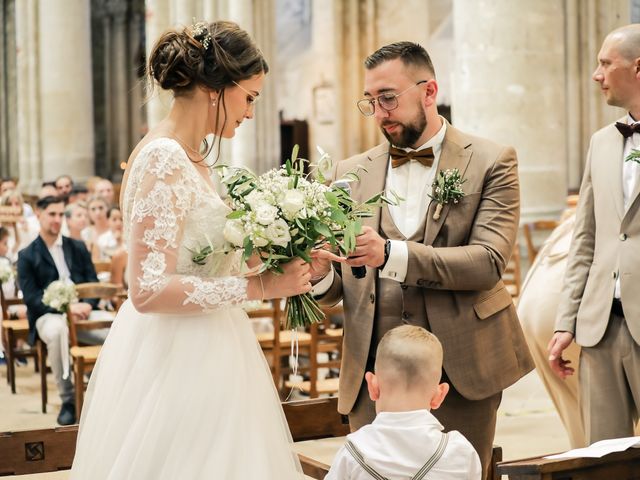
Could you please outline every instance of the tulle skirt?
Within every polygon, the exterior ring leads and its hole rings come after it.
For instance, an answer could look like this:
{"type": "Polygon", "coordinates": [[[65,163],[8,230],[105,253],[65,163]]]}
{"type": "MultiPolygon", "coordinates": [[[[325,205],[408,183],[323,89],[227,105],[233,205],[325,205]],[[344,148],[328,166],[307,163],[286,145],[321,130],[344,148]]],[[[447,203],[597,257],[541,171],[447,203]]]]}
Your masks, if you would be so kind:
{"type": "Polygon", "coordinates": [[[72,480],[149,480],[250,479],[283,480],[303,478],[297,456],[293,453],[291,438],[268,367],[245,313],[237,307],[198,315],[171,315],[139,314],[128,300],[120,309],[91,377],[82,414],[76,453],[71,474],[72,480]]]}

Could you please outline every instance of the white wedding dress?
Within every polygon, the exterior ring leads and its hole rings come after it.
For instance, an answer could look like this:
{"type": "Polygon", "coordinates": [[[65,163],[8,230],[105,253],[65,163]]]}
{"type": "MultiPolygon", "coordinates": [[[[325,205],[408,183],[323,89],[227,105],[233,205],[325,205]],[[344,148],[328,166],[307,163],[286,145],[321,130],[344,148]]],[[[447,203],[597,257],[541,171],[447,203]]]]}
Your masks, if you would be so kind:
{"type": "Polygon", "coordinates": [[[246,315],[237,305],[246,300],[246,280],[236,275],[240,259],[236,254],[211,256],[205,266],[194,264],[191,251],[212,243],[215,250],[223,246],[222,231],[229,209],[196,169],[177,142],[167,138],[158,138],[144,146],[133,163],[123,201],[123,210],[129,257],[129,297],[118,313],[91,377],[83,409],[71,480],[228,480],[263,479],[283,480],[303,478],[297,456],[293,453],[290,435],[269,370],[246,315]]]}

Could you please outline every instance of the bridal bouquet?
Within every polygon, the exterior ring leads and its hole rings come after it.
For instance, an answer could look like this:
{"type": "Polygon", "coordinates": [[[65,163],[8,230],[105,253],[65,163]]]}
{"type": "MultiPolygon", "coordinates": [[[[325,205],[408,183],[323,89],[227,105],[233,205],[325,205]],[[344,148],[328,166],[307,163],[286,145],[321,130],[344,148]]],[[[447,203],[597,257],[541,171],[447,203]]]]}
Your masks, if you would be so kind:
{"type": "MultiPolygon", "coordinates": [[[[263,261],[259,271],[282,272],[281,265],[297,256],[311,263],[310,251],[326,242],[342,254],[347,255],[355,249],[356,237],[361,231],[361,218],[372,215],[373,208],[383,202],[394,202],[380,194],[359,205],[350,196],[347,182],[358,179],[357,172],[350,172],[340,181],[331,186],[325,185],[322,173],[330,159],[328,155],[320,149],[321,157],[317,170],[318,180],[311,179],[304,171],[306,160],[297,157],[297,145],[293,150],[291,158],[280,169],[273,169],[259,176],[245,168],[222,166],[218,168],[222,184],[226,187],[233,211],[228,215],[223,234],[226,240],[243,251],[243,260],[247,260],[254,254],[263,261]]],[[[287,298],[285,310],[287,328],[294,328],[322,320],[324,315],[316,301],[310,293],[287,298]]]]}
{"type": "Polygon", "coordinates": [[[14,277],[14,273],[13,268],[11,264],[8,260],[6,261],[1,261],[7,259],[0,259],[0,283],[6,283],[14,277]]]}
{"type": "Polygon", "coordinates": [[[73,283],[60,280],[56,280],[50,284],[45,290],[43,295],[42,302],[46,305],[60,312],[65,312],[69,304],[78,301],[75,286],[73,283]]]}

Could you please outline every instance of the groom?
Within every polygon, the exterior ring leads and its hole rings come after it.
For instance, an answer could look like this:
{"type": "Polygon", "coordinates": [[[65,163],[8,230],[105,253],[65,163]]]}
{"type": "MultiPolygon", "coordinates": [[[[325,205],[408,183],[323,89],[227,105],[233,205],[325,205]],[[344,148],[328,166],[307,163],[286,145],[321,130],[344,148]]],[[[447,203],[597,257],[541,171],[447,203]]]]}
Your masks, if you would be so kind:
{"type": "Polygon", "coordinates": [[[362,115],[373,117],[389,142],[336,164],[334,180],[361,165],[367,169],[352,186],[352,196],[360,202],[383,190],[396,192],[405,199],[397,206],[384,206],[365,222],[354,254],[343,264],[328,262],[329,253],[321,252],[313,264],[315,292],[322,304],[334,304],[342,298],[345,311],[345,337],[339,389],[339,412],[349,415],[352,430],[373,421],[376,412],[368,396],[363,374],[374,366],[377,343],[388,330],[404,323],[425,327],[436,335],[444,346],[443,380],[451,383],[451,392],[441,407],[433,412],[447,430],[459,430],[477,449],[485,471],[490,461],[498,408],[503,390],[534,368],[511,299],[501,277],[514,247],[519,220],[519,188],[515,150],[456,130],[438,115],[436,100],[438,85],[429,55],[420,45],[402,41],[382,47],[365,60],[365,98],[357,103],[362,115]],[[459,171],[464,195],[458,202],[444,204],[438,219],[436,201],[429,199],[437,172],[459,171]],[[366,278],[356,280],[350,267],[367,266],[366,278]]]}

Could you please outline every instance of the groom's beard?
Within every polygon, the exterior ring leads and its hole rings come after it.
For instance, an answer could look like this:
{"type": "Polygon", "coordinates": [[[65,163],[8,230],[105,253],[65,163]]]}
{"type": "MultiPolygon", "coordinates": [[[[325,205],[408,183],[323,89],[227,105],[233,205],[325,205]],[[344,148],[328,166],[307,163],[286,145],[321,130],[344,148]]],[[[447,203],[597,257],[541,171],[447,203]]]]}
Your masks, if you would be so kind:
{"type": "Polygon", "coordinates": [[[415,144],[419,139],[427,127],[427,121],[426,116],[423,110],[419,109],[416,116],[411,123],[387,122],[382,122],[381,126],[381,130],[383,134],[392,145],[401,148],[414,148],[415,144]],[[386,125],[391,123],[400,125],[401,129],[397,133],[391,134],[382,128],[386,125]]]}

